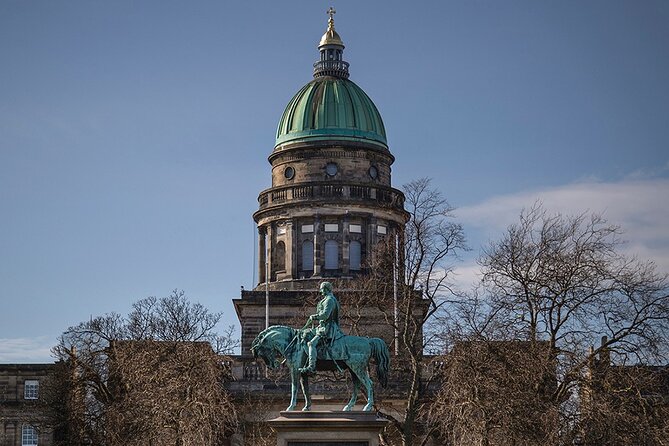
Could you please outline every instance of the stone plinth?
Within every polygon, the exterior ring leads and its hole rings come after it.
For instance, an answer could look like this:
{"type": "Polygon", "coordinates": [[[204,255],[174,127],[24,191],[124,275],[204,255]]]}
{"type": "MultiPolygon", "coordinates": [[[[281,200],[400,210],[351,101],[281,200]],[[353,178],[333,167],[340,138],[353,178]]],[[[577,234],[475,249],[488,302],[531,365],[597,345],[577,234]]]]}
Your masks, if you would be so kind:
{"type": "Polygon", "coordinates": [[[349,412],[335,411],[321,411],[303,412],[295,411],[280,413],[279,417],[269,421],[270,426],[277,432],[277,446],[379,446],[378,434],[387,425],[388,421],[378,417],[375,412],[353,411],[349,412]]]}

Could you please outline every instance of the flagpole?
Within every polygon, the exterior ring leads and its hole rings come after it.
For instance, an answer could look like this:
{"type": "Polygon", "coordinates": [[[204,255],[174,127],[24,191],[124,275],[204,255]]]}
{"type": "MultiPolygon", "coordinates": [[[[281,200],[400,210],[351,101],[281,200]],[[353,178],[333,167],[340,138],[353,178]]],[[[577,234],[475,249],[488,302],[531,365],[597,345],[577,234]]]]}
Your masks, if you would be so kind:
{"type": "Polygon", "coordinates": [[[266,235],[265,242],[265,329],[269,328],[269,269],[270,271],[269,264],[269,243],[266,235]]]}

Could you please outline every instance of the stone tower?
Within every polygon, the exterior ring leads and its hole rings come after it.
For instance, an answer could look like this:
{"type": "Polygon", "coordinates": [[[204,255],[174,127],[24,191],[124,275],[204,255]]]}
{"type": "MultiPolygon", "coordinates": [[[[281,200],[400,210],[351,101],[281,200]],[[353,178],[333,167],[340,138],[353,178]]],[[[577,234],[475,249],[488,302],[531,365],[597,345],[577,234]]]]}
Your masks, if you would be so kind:
{"type": "Polygon", "coordinates": [[[342,279],[352,278],[365,273],[365,266],[371,259],[373,248],[380,240],[402,233],[409,214],[404,210],[404,194],[391,186],[391,168],[394,158],[388,147],[384,126],[379,111],[364,91],[349,79],[349,64],[343,58],[344,45],[334,26],[333,12],[331,8],[328,27],[319,44],[320,58],[313,66],[313,79],[298,91],[287,105],[279,122],[274,148],[268,159],[271,165],[271,187],[259,193],[259,208],[253,216],[258,228],[258,283],[253,291],[243,291],[241,298],[233,300],[242,328],[242,354],[247,354],[251,341],[265,325],[265,302],[268,297],[271,324],[286,323],[287,319],[302,302],[300,297],[306,293],[315,294],[320,281],[333,278],[342,279]]]}

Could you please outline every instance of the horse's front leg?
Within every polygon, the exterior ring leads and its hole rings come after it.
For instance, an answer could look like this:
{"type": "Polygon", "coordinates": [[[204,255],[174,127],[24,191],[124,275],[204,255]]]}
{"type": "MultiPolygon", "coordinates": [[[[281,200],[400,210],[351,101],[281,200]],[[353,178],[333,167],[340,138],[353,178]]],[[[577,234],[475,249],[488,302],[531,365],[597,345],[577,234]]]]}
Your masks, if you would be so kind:
{"type": "Polygon", "coordinates": [[[299,373],[295,367],[289,367],[290,371],[291,381],[291,398],[289,406],[286,409],[286,411],[291,411],[295,410],[297,403],[298,377],[299,373]]]}
{"type": "Polygon", "coordinates": [[[353,371],[350,371],[352,381],[353,385],[353,391],[350,399],[348,403],[342,410],[345,411],[351,411],[356,403],[357,399],[357,395],[360,387],[360,382],[356,375],[353,371]]]}
{"type": "Polygon", "coordinates": [[[311,398],[309,389],[308,378],[308,374],[300,374],[300,383],[305,400],[305,405],[302,411],[311,411],[311,398]]]}

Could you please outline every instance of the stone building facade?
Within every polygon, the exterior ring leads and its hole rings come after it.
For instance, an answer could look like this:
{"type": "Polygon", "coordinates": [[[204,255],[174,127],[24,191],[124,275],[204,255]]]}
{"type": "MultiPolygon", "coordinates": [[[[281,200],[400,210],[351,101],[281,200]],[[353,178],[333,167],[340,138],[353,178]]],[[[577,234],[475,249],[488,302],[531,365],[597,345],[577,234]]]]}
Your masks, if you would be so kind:
{"type": "Polygon", "coordinates": [[[53,443],[53,433],[47,426],[47,422],[39,406],[40,392],[40,386],[53,368],[55,364],[0,364],[0,446],[47,446],[53,443]]]}
{"type": "Polygon", "coordinates": [[[233,300],[241,326],[242,356],[248,356],[252,340],[267,325],[266,302],[269,302],[269,323],[292,325],[307,297],[316,295],[318,283],[324,280],[337,280],[339,285],[367,273],[366,266],[373,261],[374,249],[379,242],[401,237],[409,215],[404,209],[404,194],[391,186],[391,167],[395,159],[388,147],[384,125],[379,111],[364,91],[349,79],[349,64],[343,58],[344,44],[335,29],[331,13],[326,32],[319,42],[320,59],[314,63],[312,80],[299,90],[287,105],[279,122],[274,148],[268,158],[271,168],[271,187],[259,193],[259,209],[252,215],[258,227],[258,282],[254,290],[242,291],[240,298],[233,300]]]}

